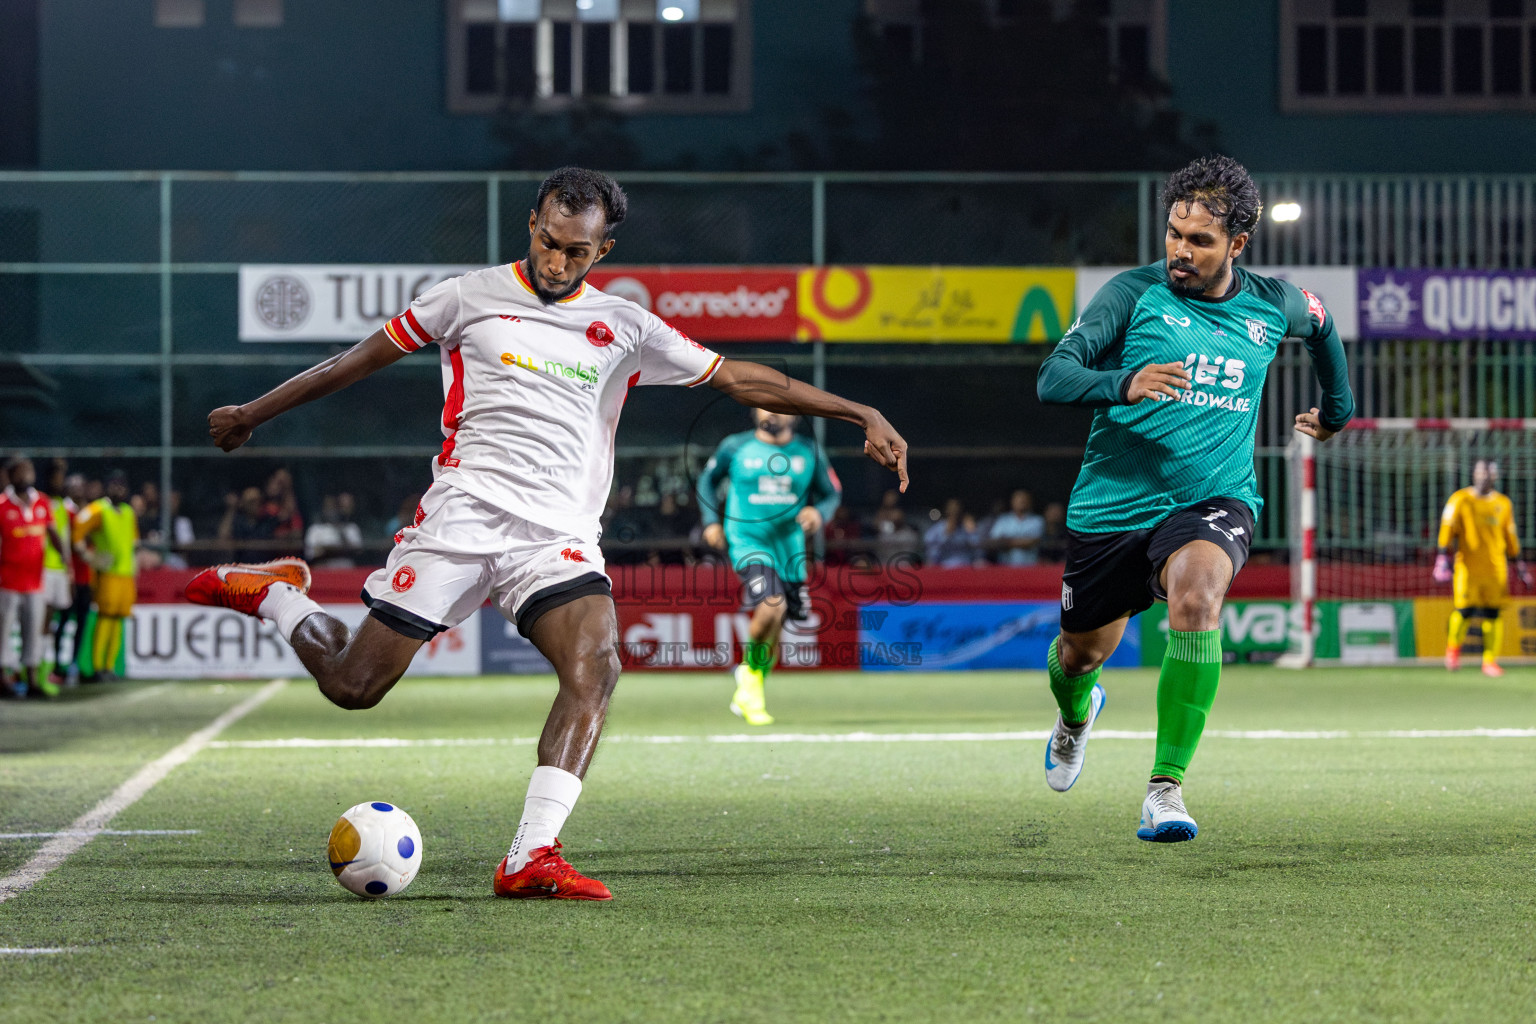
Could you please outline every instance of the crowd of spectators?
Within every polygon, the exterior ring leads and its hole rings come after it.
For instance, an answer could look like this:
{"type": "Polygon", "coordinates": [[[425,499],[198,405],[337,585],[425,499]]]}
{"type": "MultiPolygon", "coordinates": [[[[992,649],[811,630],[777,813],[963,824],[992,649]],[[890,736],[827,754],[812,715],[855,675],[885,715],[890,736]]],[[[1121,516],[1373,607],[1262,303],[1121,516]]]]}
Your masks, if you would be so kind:
{"type": "MultiPolygon", "coordinates": [[[[301,503],[291,471],[279,467],[260,484],[227,491],[220,509],[196,521],[183,512],[180,492],[169,492],[171,536],[162,535],[161,490],[154,481],[141,482],[129,500],[138,518],[141,541],[139,568],[199,566],[221,561],[264,561],[284,555],[298,555],[321,567],[364,567],[382,564],[397,532],[414,521],[420,494],[405,496],[390,519],[361,517],[356,497],[345,490],[320,495],[317,503],[301,503]]],[[[842,504],[823,527],[820,546],[828,564],[900,562],[938,567],[1027,566],[1064,560],[1065,506],[1055,501],[1037,511],[1031,492],[1020,487],[978,516],[958,498],[950,498],[938,509],[906,507],[898,490],[888,490],[872,511],[842,504]]],[[[603,517],[605,558],[613,564],[692,564],[720,561],[724,556],[702,543],[702,524],[690,480],[681,468],[658,463],[633,482],[615,486],[603,517]]],[[[85,501],[101,496],[102,481],[86,479],[83,486],[85,501]]]]}

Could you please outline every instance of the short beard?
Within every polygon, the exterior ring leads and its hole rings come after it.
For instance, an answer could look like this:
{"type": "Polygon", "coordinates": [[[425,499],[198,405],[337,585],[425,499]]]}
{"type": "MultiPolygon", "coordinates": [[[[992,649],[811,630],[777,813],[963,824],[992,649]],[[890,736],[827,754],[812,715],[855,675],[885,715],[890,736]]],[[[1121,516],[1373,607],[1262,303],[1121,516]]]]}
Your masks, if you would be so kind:
{"type": "Polygon", "coordinates": [[[1226,276],[1232,264],[1229,257],[1214,275],[1208,278],[1198,276],[1182,281],[1174,277],[1172,271],[1175,267],[1193,270],[1193,265],[1182,261],[1171,261],[1165,265],[1165,275],[1168,287],[1179,296],[1195,298],[1204,297],[1217,281],[1226,276]]]}
{"type": "Polygon", "coordinates": [[[530,252],[527,258],[529,270],[528,279],[536,295],[542,303],[546,305],[556,303],[573,295],[580,289],[585,280],[586,274],[578,278],[566,289],[557,293],[548,292],[541,284],[541,278],[536,269],[530,252]]]}

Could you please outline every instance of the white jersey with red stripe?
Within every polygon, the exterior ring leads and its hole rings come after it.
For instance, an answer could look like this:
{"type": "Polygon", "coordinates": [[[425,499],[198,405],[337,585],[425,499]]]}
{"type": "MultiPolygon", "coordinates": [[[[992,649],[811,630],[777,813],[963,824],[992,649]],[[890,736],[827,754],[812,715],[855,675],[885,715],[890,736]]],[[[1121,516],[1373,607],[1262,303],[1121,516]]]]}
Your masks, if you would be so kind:
{"type": "Polygon", "coordinates": [[[385,326],[389,336],[402,350],[413,351],[434,342],[440,346],[445,394],[443,451],[434,461],[434,477],[530,522],[596,539],[613,474],[616,428],[628,389],[636,385],[698,385],[711,379],[722,359],[638,305],[585,284],[571,297],[546,305],[532,289],[519,262],[469,273],[434,285],[385,326]]]}

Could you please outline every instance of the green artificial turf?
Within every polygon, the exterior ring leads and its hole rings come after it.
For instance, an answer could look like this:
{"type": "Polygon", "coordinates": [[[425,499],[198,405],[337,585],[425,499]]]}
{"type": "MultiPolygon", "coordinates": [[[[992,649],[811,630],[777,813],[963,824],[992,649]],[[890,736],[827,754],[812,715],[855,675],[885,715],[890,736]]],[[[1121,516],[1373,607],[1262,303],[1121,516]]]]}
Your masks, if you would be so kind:
{"type": "MultiPolygon", "coordinates": [[[[724,676],[630,674],[620,683],[604,744],[564,837],[571,862],[616,891],[612,904],[510,903],[490,897],[490,876],[515,830],[540,725],[555,688],[549,679],[410,680],[372,712],[339,712],[298,679],[217,738],[222,745],[289,737],[490,740],[480,745],[271,748],[214,745],[175,770],[112,823],[112,829],[197,829],[195,836],[98,836],[32,890],[0,906],[0,947],[67,947],[71,953],[0,957],[0,1022],[89,1021],[763,1021],[892,1020],[1529,1021],[1536,997],[1536,738],[1206,739],[1187,778],[1186,800],[1202,831],[1194,843],[1154,846],[1134,837],[1153,741],[1096,737],[1081,781],[1065,796],[1045,788],[1040,739],[731,743],[710,738],[751,732],[725,711],[731,685],[724,676]],[[413,813],[425,840],[422,873],[402,896],[367,903],[340,889],[325,866],[325,837],[340,811],[364,799],[389,799],[413,813]]],[[[0,704],[0,833],[56,830],[261,684],[174,683],[73,691],[56,703],[0,704]]],[[[1318,670],[1227,669],[1211,730],[1382,730],[1536,727],[1536,670],[1514,669],[1500,682],[1424,669],[1318,670]]],[[[988,733],[1048,729],[1055,713],[1042,673],[774,675],[769,692],[775,734],[988,733]]],[[[1108,672],[1102,730],[1152,730],[1154,672],[1108,672]]],[[[0,839],[0,875],[28,860],[42,839],[0,839]]]]}

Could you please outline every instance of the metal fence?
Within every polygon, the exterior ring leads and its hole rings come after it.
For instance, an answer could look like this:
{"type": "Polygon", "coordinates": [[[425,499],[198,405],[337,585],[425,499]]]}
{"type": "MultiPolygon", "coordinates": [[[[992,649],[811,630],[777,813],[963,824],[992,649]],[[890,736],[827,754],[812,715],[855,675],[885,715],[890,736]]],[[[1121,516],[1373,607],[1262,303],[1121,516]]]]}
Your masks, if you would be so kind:
{"type": "MultiPolygon", "coordinates": [[[[238,343],[235,293],[238,265],[251,262],[496,263],[524,252],[527,214],[540,175],[520,173],[0,172],[0,451],[131,460],[166,493],[206,472],[205,414],[236,381],[244,393],[269,386],[316,360],[324,345],[252,346],[238,343]]],[[[744,264],[825,262],[986,265],[1110,265],[1151,261],[1161,254],[1160,174],[711,174],[633,173],[622,176],[633,207],[613,259],[628,263],[744,264]]],[[[1301,203],[1298,222],[1261,225],[1250,250],[1256,263],[1503,267],[1531,265],[1536,234],[1536,177],[1402,177],[1337,175],[1260,178],[1267,200],[1301,203]]],[[[1363,413],[1391,407],[1395,415],[1536,416],[1531,347],[1498,343],[1377,342],[1355,345],[1355,375],[1363,413]]],[[[373,460],[383,473],[410,473],[434,448],[394,428],[437,403],[434,387],[402,388],[396,378],[367,384],[318,412],[300,412],[269,431],[247,458],[373,460]]],[[[780,357],[820,382],[840,365],[891,365],[940,374],[1003,366],[1031,383],[1039,347],[848,349],[816,343],[780,357]]],[[[1279,461],[1290,414],[1310,391],[1310,372],[1295,346],[1286,346],[1274,367],[1258,454],[1263,487],[1279,500],[1285,475],[1279,461]]],[[[998,409],[975,407],[951,415],[976,420],[976,430],[937,448],[943,458],[1021,465],[1034,458],[1071,460],[1072,447],[1011,444],[992,435],[998,409]]],[[[658,437],[620,447],[620,458],[658,457],[678,448],[658,437]]],[[[1262,544],[1283,544],[1283,517],[1273,516],[1262,544]]],[[[437,368],[418,362],[390,372],[434,376],[437,368]]]]}

